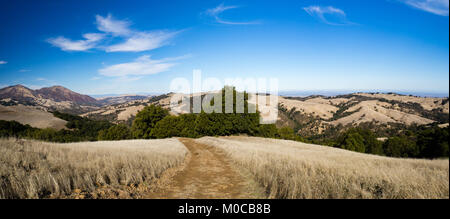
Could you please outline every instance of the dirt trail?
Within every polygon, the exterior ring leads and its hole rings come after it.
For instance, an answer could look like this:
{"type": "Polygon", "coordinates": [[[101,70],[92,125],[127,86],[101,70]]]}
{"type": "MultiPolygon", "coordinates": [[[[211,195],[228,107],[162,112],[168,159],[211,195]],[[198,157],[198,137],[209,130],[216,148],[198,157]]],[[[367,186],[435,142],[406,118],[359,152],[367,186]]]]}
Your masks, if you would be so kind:
{"type": "Polygon", "coordinates": [[[149,194],[148,198],[189,199],[204,199],[253,198],[263,198],[262,192],[257,184],[248,177],[243,172],[236,169],[226,157],[224,153],[217,149],[207,145],[198,143],[192,139],[179,139],[190,150],[190,159],[184,169],[173,176],[164,180],[170,180],[167,185],[157,191],[149,194]]]}

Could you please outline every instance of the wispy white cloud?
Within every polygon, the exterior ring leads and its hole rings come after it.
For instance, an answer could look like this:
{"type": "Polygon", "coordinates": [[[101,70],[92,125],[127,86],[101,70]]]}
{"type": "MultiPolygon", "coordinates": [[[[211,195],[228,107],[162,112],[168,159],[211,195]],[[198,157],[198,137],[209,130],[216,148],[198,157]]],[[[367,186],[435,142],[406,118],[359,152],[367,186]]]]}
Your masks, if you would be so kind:
{"type": "Polygon", "coordinates": [[[149,55],[145,55],[138,58],[132,62],[124,63],[108,66],[99,70],[99,74],[104,76],[117,77],[122,77],[130,79],[129,75],[130,76],[139,76],[155,74],[168,71],[172,67],[177,63],[172,62],[180,59],[186,58],[186,56],[156,60],[151,59],[149,55]]]}
{"type": "Polygon", "coordinates": [[[20,69],[19,72],[30,72],[32,70],[28,69],[20,69]]]}
{"type": "Polygon", "coordinates": [[[0,60],[0,65],[5,64],[9,63],[8,62],[3,60],[0,60]]]}
{"type": "Polygon", "coordinates": [[[97,76],[93,77],[89,80],[98,80],[102,78],[100,77],[95,77],[97,76]]]}
{"type": "Polygon", "coordinates": [[[348,22],[346,13],[342,10],[334,7],[332,6],[323,7],[319,6],[311,6],[307,7],[304,7],[303,10],[305,10],[309,15],[318,19],[324,23],[331,25],[347,25],[356,24],[354,23],[349,21],[348,22]]]}
{"type": "Polygon", "coordinates": [[[168,44],[169,40],[182,31],[169,31],[165,30],[147,31],[141,31],[130,29],[131,22],[127,20],[119,20],[115,18],[110,14],[106,16],[96,15],[96,21],[97,29],[104,33],[95,33],[83,34],[84,40],[72,40],[62,36],[46,40],[53,45],[60,48],[65,51],[86,51],[95,48],[103,50],[107,52],[136,52],[147,51],[162,47],[163,46],[168,44]],[[112,39],[117,38],[124,40],[121,42],[111,45],[99,45],[100,41],[107,39],[112,39]]]}
{"type": "Polygon", "coordinates": [[[151,50],[162,47],[168,43],[169,39],[176,35],[179,32],[159,31],[153,32],[138,32],[134,33],[122,43],[117,44],[109,46],[106,49],[107,52],[138,52],[151,50]]]}
{"type": "Polygon", "coordinates": [[[48,42],[54,46],[59,48],[64,51],[86,51],[97,46],[97,43],[104,38],[104,34],[96,33],[88,33],[83,35],[84,40],[74,40],[76,41],[60,36],[55,38],[51,38],[46,41],[48,42]]]}
{"type": "Polygon", "coordinates": [[[449,0],[399,0],[402,2],[414,8],[418,9],[438,15],[445,16],[449,16],[449,0]]]}
{"type": "Polygon", "coordinates": [[[129,21],[123,20],[118,20],[114,18],[113,18],[111,14],[109,14],[105,17],[103,17],[99,15],[96,15],[96,19],[97,29],[101,31],[106,33],[110,33],[117,36],[125,36],[130,35],[131,31],[129,27],[131,23],[129,21]]]}
{"type": "Polygon", "coordinates": [[[208,9],[205,13],[208,15],[213,17],[217,23],[232,25],[245,25],[258,24],[261,22],[257,21],[253,21],[241,22],[231,21],[225,20],[220,17],[220,14],[224,12],[225,11],[232,9],[239,8],[238,6],[225,6],[223,3],[212,9],[208,9]]]}

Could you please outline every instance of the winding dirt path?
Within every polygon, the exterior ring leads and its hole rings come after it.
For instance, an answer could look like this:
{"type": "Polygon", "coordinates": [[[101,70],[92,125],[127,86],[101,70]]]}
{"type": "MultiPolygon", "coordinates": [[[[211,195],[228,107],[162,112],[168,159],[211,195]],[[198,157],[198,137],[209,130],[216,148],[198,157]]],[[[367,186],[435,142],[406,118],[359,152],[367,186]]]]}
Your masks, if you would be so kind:
{"type": "Polygon", "coordinates": [[[233,166],[224,153],[217,149],[207,145],[198,143],[192,139],[185,139],[183,138],[179,140],[190,150],[190,158],[183,170],[164,180],[170,180],[167,185],[150,194],[147,198],[187,199],[216,199],[263,198],[257,184],[244,174],[233,166]]]}

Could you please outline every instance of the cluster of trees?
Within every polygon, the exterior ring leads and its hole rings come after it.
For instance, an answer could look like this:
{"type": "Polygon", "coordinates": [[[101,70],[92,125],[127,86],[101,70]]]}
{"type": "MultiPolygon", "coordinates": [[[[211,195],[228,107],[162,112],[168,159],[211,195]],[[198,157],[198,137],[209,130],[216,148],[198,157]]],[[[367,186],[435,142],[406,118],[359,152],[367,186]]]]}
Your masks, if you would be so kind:
{"type": "Polygon", "coordinates": [[[336,141],[335,146],[340,148],[359,152],[364,153],[368,153],[382,155],[383,151],[382,142],[378,140],[373,132],[368,129],[352,128],[347,131],[338,137],[336,141]]]}
{"type": "MultiPolygon", "coordinates": [[[[246,134],[250,136],[257,136],[271,138],[276,138],[302,141],[301,137],[295,134],[293,128],[285,127],[279,129],[273,124],[259,124],[259,115],[243,114],[208,113],[202,112],[198,114],[184,114],[177,116],[169,115],[167,110],[159,106],[149,105],[137,114],[132,126],[131,131],[134,138],[144,139],[178,137],[186,137],[195,138],[205,136],[226,136],[240,134],[246,134]]],[[[128,130],[123,129],[123,132],[130,132],[128,130]]]]}
{"type": "Polygon", "coordinates": [[[67,121],[66,125],[67,129],[57,130],[49,128],[41,129],[21,124],[15,121],[0,121],[0,137],[5,137],[28,138],[46,141],[57,142],[68,142],[89,141],[93,141],[97,140],[100,133],[110,129],[110,128],[115,126],[107,121],[97,121],[69,114],[57,112],[52,113],[57,117],[67,121]]]}
{"type": "MultiPolygon", "coordinates": [[[[0,137],[7,137],[28,138],[56,142],[67,142],[107,140],[143,139],[178,137],[186,137],[195,138],[205,136],[224,136],[240,134],[270,138],[275,138],[322,144],[359,152],[396,157],[433,158],[449,157],[448,135],[448,128],[420,126],[412,126],[399,133],[397,128],[396,134],[384,141],[377,140],[378,132],[374,133],[369,125],[358,128],[351,128],[342,133],[339,132],[340,128],[335,128],[328,134],[324,134],[306,140],[301,137],[291,128],[287,127],[277,128],[275,124],[259,124],[260,117],[259,112],[253,113],[249,111],[250,107],[256,107],[248,104],[248,93],[239,93],[232,87],[225,87],[222,91],[222,112],[225,112],[225,95],[230,93],[225,89],[232,89],[233,99],[233,112],[223,113],[207,113],[203,111],[197,114],[184,114],[177,116],[170,115],[169,111],[159,106],[149,105],[138,113],[130,126],[125,124],[113,124],[107,121],[99,121],[64,113],[54,112],[55,116],[67,121],[67,129],[60,130],[48,129],[39,129],[13,121],[0,121],[0,137]],[[236,101],[238,94],[243,95],[244,103],[244,113],[236,113],[236,101]]],[[[213,98],[210,104],[214,104],[213,98]]]]}
{"type": "Polygon", "coordinates": [[[423,126],[417,128],[405,131],[395,136],[389,138],[383,142],[378,140],[373,132],[368,129],[354,128],[347,131],[338,137],[333,146],[345,149],[364,153],[368,153],[393,157],[424,158],[432,158],[449,157],[449,143],[448,139],[449,135],[449,129],[436,126],[428,127],[423,126]]]}
{"type": "MultiPolygon", "coordinates": [[[[135,138],[142,138],[146,139],[151,138],[186,137],[195,138],[205,136],[225,136],[239,134],[246,134],[252,136],[259,136],[273,138],[279,138],[293,140],[303,140],[290,128],[286,127],[279,129],[273,124],[259,124],[259,112],[253,113],[248,111],[253,106],[248,103],[248,93],[239,93],[232,87],[225,87],[222,91],[222,112],[225,112],[225,94],[233,94],[233,111],[226,113],[218,113],[214,112],[210,113],[203,112],[196,114],[184,114],[177,116],[169,115],[169,112],[159,106],[149,105],[137,114],[132,126],[131,130],[135,138]],[[236,113],[236,101],[238,95],[243,95],[244,105],[244,113],[236,113]],[[227,91],[226,89],[232,89],[227,91]]],[[[210,104],[214,105],[214,99],[212,99],[210,104]]]]}
{"type": "Polygon", "coordinates": [[[123,124],[120,124],[112,126],[110,128],[102,130],[99,131],[98,136],[98,140],[121,140],[132,139],[133,137],[132,133],[128,126],[127,126],[123,124]]]}

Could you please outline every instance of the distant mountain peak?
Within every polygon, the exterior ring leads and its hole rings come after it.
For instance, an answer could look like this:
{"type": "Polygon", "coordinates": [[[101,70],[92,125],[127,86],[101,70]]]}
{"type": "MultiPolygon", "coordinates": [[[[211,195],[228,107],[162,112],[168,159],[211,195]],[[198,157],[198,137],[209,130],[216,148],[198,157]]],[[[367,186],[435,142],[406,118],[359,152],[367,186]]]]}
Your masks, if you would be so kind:
{"type": "Polygon", "coordinates": [[[39,89],[33,90],[26,87],[22,85],[18,84],[18,85],[11,86],[0,89],[0,99],[9,98],[19,100],[27,100],[25,101],[44,99],[49,99],[57,102],[68,101],[73,102],[79,104],[93,104],[97,102],[97,100],[87,95],[80,94],[70,90],[70,89],[58,85],[50,87],[46,87],[39,89]]]}

